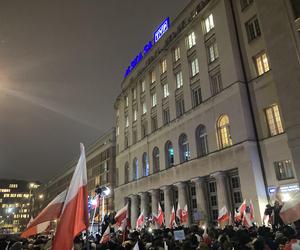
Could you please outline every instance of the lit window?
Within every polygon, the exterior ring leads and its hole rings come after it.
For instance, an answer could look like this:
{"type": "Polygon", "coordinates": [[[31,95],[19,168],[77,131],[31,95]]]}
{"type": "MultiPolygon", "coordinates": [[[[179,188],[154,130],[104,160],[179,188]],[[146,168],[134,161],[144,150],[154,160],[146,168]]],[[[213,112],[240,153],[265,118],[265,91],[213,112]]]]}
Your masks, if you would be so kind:
{"type": "Polygon", "coordinates": [[[196,57],[191,63],[190,66],[191,64],[191,73],[192,77],[199,73],[199,69],[198,60],[196,57]]]}
{"type": "Polygon", "coordinates": [[[286,160],[282,161],[274,162],[275,169],[276,175],[278,180],[284,180],[294,178],[294,177],[291,160],[286,160]]]}
{"type": "Polygon", "coordinates": [[[155,91],[154,93],[152,93],[151,97],[152,103],[152,107],[156,106],[157,104],[157,96],[155,91]]]}
{"type": "Polygon", "coordinates": [[[181,134],[179,138],[179,143],[180,157],[180,161],[181,163],[189,160],[190,158],[190,153],[188,140],[186,134],[181,134]]]}
{"type": "Polygon", "coordinates": [[[167,70],[167,62],[165,58],[161,63],[161,74],[164,74],[167,70]]]}
{"type": "Polygon", "coordinates": [[[148,176],[150,174],[149,163],[147,153],[144,153],[142,157],[143,172],[143,176],[148,176]]]}
{"type": "Polygon", "coordinates": [[[176,85],[177,89],[183,86],[183,80],[182,71],[181,71],[177,73],[176,76],[176,85]]]}
{"type": "Polygon", "coordinates": [[[136,121],[137,121],[137,111],[138,110],[134,109],[133,114],[133,120],[136,121]]]}
{"type": "Polygon", "coordinates": [[[258,20],[257,17],[255,17],[253,18],[245,24],[247,33],[248,39],[249,42],[255,39],[255,38],[260,36],[261,34],[261,33],[258,20]]]}
{"type": "Polygon", "coordinates": [[[132,91],[133,100],[136,100],[136,96],[137,98],[136,93],[136,88],[133,88],[132,91]]]}
{"type": "Polygon", "coordinates": [[[180,49],[178,46],[174,51],[174,57],[176,63],[180,58],[180,49]]]}
{"type": "Polygon", "coordinates": [[[126,114],[125,119],[125,125],[127,129],[129,126],[129,118],[126,114]]]}
{"type": "Polygon", "coordinates": [[[125,105],[127,108],[129,104],[129,100],[128,96],[125,96],[125,105]]]}
{"type": "Polygon", "coordinates": [[[141,83],[141,91],[142,93],[145,92],[145,86],[146,84],[144,79],[141,83]]]}
{"type": "Polygon", "coordinates": [[[18,184],[11,184],[10,183],[9,188],[18,188],[18,184]]]}
{"type": "Polygon", "coordinates": [[[205,20],[204,22],[205,26],[205,33],[207,33],[214,28],[214,23],[213,16],[211,13],[205,20]]]}
{"type": "Polygon", "coordinates": [[[270,70],[268,60],[266,53],[261,53],[263,54],[258,55],[255,59],[257,70],[257,72],[259,76],[270,70]]]}
{"type": "Polygon", "coordinates": [[[146,102],[143,102],[142,105],[142,114],[146,114],[147,110],[146,102]]]}
{"type": "Polygon", "coordinates": [[[198,157],[202,157],[208,154],[208,149],[207,134],[205,126],[201,124],[201,125],[198,126],[196,130],[196,137],[197,149],[198,157]]]}
{"type": "Polygon", "coordinates": [[[229,120],[229,119],[227,115],[222,115],[219,119],[217,125],[217,129],[219,142],[219,146],[220,148],[224,148],[232,145],[232,141],[230,133],[229,120]]]}
{"type": "Polygon", "coordinates": [[[208,51],[209,61],[210,63],[216,60],[219,56],[217,44],[218,43],[214,42],[208,46],[208,51]]]}
{"type": "Polygon", "coordinates": [[[267,121],[270,135],[273,136],[280,134],[284,132],[282,124],[278,106],[279,105],[275,104],[265,110],[266,116],[267,121]]]}
{"type": "Polygon", "coordinates": [[[9,197],[11,196],[8,194],[4,194],[3,196],[4,198],[9,197]]]}
{"type": "Polygon", "coordinates": [[[193,47],[196,43],[196,39],[195,34],[193,31],[192,33],[188,35],[187,40],[187,48],[189,49],[193,47]]]}
{"type": "Polygon", "coordinates": [[[166,162],[166,168],[169,168],[173,166],[174,164],[174,150],[171,142],[169,141],[167,141],[165,145],[165,152],[166,158],[165,156],[166,162]]]}
{"type": "Polygon", "coordinates": [[[14,197],[12,198],[16,197],[16,194],[10,194],[10,197],[14,197]]]}
{"type": "Polygon", "coordinates": [[[134,158],[133,163],[133,180],[137,180],[138,178],[138,162],[137,158],[134,158]]]}
{"type": "Polygon", "coordinates": [[[156,81],[156,77],[154,69],[153,72],[152,70],[150,74],[151,82],[152,83],[154,83],[156,81]]]}
{"type": "Polygon", "coordinates": [[[165,98],[169,96],[168,84],[166,82],[163,86],[163,97],[165,98]]]}

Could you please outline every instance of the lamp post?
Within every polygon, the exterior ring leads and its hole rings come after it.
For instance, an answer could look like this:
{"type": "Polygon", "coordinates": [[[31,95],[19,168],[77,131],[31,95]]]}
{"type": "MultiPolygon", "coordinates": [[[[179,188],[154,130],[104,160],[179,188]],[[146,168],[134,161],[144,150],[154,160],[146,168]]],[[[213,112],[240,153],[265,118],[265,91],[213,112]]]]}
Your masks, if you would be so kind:
{"type": "MultiPolygon", "coordinates": [[[[102,198],[102,224],[104,221],[104,216],[105,208],[104,210],[105,202],[105,197],[109,196],[109,195],[111,192],[110,188],[105,186],[101,187],[100,186],[96,186],[95,193],[97,194],[98,198],[98,199],[102,198]]],[[[100,217],[100,202],[98,202],[99,206],[99,219],[100,217]]],[[[100,232],[100,222],[98,225],[98,232],[100,232]]]]}

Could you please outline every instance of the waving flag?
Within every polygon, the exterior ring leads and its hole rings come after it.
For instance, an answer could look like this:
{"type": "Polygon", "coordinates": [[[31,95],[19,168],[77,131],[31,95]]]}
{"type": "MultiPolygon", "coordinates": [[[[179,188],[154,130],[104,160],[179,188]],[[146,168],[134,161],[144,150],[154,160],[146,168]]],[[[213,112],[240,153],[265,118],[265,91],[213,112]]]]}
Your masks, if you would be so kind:
{"type": "Polygon", "coordinates": [[[252,227],[252,222],[250,218],[250,214],[248,212],[247,214],[245,210],[243,216],[242,221],[242,225],[248,228],[252,227]]]}
{"type": "Polygon", "coordinates": [[[83,144],[80,144],[81,154],[73,175],[66,197],[62,212],[54,240],[52,250],[71,250],[73,247],[73,240],[79,233],[88,228],[88,203],[87,184],[86,161],[84,148],[83,144]]]}
{"type": "Polygon", "coordinates": [[[144,212],[143,210],[137,219],[136,224],[136,230],[138,231],[142,229],[144,222],[144,212]]]}
{"type": "Polygon", "coordinates": [[[180,207],[179,201],[178,203],[176,213],[176,217],[178,218],[180,223],[182,223],[182,209],[180,207]]]}
{"type": "Polygon", "coordinates": [[[286,201],[281,209],[280,214],[280,216],[285,224],[289,224],[300,219],[300,193],[296,193],[289,201],[286,201]]]}
{"type": "Polygon", "coordinates": [[[240,222],[242,219],[241,215],[238,211],[234,211],[234,221],[236,222],[240,222]]]}
{"type": "Polygon", "coordinates": [[[188,208],[187,203],[182,210],[181,215],[181,223],[187,223],[188,221],[188,208]]]}
{"type": "Polygon", "coordinates": [[[246,198],[240,206],[238,210],[239,214],[240,212],[240,216],[242,219],[245,210],[246,210],[247,207],[246,198]]]}
{"type": "Polygon", "coordinates": [[[127,204],[119,210],[115,216],[115,222],[118,227],[120,227],[124,222],[124,220],[128,218],[128,204],[127,204]]]}
{"type": "Polygon", "coordinates": [[[107,226],[106,230],[105,231],[102,236],[101,241],[100,239],[100,244],[104,244],[108,242],[109,242],[110,238],[110,226],[107,226]]]}
{"type": "Polygon", "coordinates": [[[229,221],[229,214],[226,206],[222,207],[219,211],[218,222],[220,224],[222,224],[229,221]]]}
{"type": "Polygon", "coordinates": [[[161,227],[163,225],[164,221],[164,214],[160,205],[160,203],[158,203],[158,214],[156,218],[155,216],[156,223],[161,227]]]}
{"type": "Polygon", "coordinates": [[[175,225],[176,227],[175,215],[176,217],[175,212],[174,206],[173,205],[171,214],[170,219],[169,228],[174,228],[175,225]]]}

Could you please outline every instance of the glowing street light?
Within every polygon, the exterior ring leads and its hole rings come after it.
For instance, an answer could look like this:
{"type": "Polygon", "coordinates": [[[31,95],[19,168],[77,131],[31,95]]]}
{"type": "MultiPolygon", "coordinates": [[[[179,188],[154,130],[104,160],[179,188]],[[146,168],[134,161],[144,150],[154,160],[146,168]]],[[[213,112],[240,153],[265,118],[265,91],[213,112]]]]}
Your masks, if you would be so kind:
{"type": "Polygon", "coordinates": [[[43,193],[42,195],[41,193],[38,197],[39,199],[43,199],[44,197],[43,193]]]}

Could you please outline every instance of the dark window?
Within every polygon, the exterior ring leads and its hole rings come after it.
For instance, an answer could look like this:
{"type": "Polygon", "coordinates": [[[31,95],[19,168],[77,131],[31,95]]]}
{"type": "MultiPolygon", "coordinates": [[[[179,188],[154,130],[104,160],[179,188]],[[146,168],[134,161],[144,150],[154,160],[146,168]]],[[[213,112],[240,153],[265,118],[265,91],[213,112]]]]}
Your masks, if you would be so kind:
{"type": "Polygon", "coordinates": [[[197,209],[197,200],[196,199],[192,199],[192,209],[197,209]]]}
{"type": "Polygon", "coordinates": [[[176,111],[177,117],[179,117],[183,115],[185,111],[184,102],[184,100],[182,96],[181,98],[177,99],[176,102],[176,111]]]}
{"type": "Polygon", "coordinates": [[[252,2],[253,4],[253,0],[240,0],[241,8],[243,10],[248,7],[252,2]]]}
{"type": "Polygon", "coordinates": [[[124,145],[125,149],[127,149],[129,145],[129,141],[128,136],[126,133],[124,141],[124,145]]]}
{"type": "Polygon", "coordinates": [[[202,103],[201,88],[199,87],[192,89],[192,97],[193,107],[195,107],[199,105],[200,105],[201,101],[202,103]]]}
{"type": "Polygon", "coordinates": [[[142,137],[143,139],[146,135],[147,137],[148,129],[147,121],[144,121],[142,124],[142,128],[141,126],[142,130],[142,137]]]}
{"type": "Polygon", "coordinates": [[[241,192],[233,192],[233,195],[234,203],[241,203],[242,201],[242,199],[241,192]]]}
{"type": "Polygon", "coordinates": [[[138,178],[138,162],[137,158],[134,158],[133,163],[133,180],[137,180],[138,178]]]}
{"type": "Polygon", "coordinates": [[[148,176],[150,172],[149,165],[148,157],[146,151],[143,155],[142,159],[143,171],[143,176],[148,176]]]}
{"type": "Polygon", "coordinates": [[[160,170],[159,159],[159,151],[158,147],[155,147],[153,150],[153,172],[155,173],[159,171],[160,170]]]}
{"type": "Polygon", "coordinates": [[[163,119],[164,125],[168,124],[170,121],[170,113],[169,108],[167,108],[163,110],[163,119]]]}
{"type": "Polygon", "coordinates": [[[166,168],[169,168],[173,166],[174,164],[174,150],[171,142],[169,141],[167,141],[165,145],[165,154],[166,164],[166,168]]]}
{"type": "Polygon", "coordinates": [[[208,182],[208,192],[209,204],[209,208],[211,220],[212,222],[216,222],[218,218],[218,210],[217,193],[216,181],[212,180],[208,182]]]}
{"type": "Polygon", "coordinates": [[[209,185],[209,191],[210,193],[215,192],[216,192],[216,182],[210,182],[209,185]]]}
{"type": "Polygon", "coordinates": [[[134,145],[137,141],[137,132],[138,131],[134,130],[132,132],[132,142],[134,145]]]}
{"type": "Polygon", "coordinates": [[[218,72],[217,73],[210,76],[211,90],[212,95],[216,95],[218,93],[223,89],[222,82],[221,74],[222,73],[218,72]]]}
{"type": "Polygon", "coordinates": [[[129,182],[129,166],[128,162],[125,163],[124,172],[124,182],[125,184],[129,182]]]}
{"type": "Polygon", "coordinates": [[[194,196],[196,195],[196,188],[195,187],[191,187],[191,195],[194,196]]]}
{"type": "Polygon", "coordinates": [[[258,17],[254,17],[245,24],[247,32],[248,39],[248,43],[249,42],[255,39],[255,38],[260,36],[261,34],[259,23],[259,22],[257,18],[258,17]]]}
{"type": "Polygon", "coordinates": [[[190,153],[188,140],[186,134],[181,134],[179,138],[179,144],[180,158],[180,162],[182,163],[188,161],[190,158],[190,153]]]}
{"type": "Polygon", "coordinates": [[[274,162],[276,175],[278,180],[284,180],[294,178],[294,177],[291,160],[283,160],[285,161],[280,161],[274,162]]]}
{"type": "Polygon", "coordinates": [[[234,209],[238,209],[242,202],[242,195],[241,191],[240,184],[239,176],[236,174],[232,175],[231,174],[230,179],[231,197],[234,209]]]}
{"type": "Polygon", "coordinates": [[[204,156],[208,154],[208,147],[207,136],[206,129],[204,125],[199,125],[196,130],[196,137],[197,149],[198,157],[200,157],[204,156]]]}
{"type": "Polygon", "coordinates": [[[157,122],[157,116],[156,115],[152,117],[151,118],[151,122],[152,132],[156,131],[158,127],[157,122]]]}
{"type": "Polygon", "coordinates": [[[294,18],[296,19],[300,17],[300,1],[298,0],[291,0],[292,10],[293,8],[294,18]]]}

